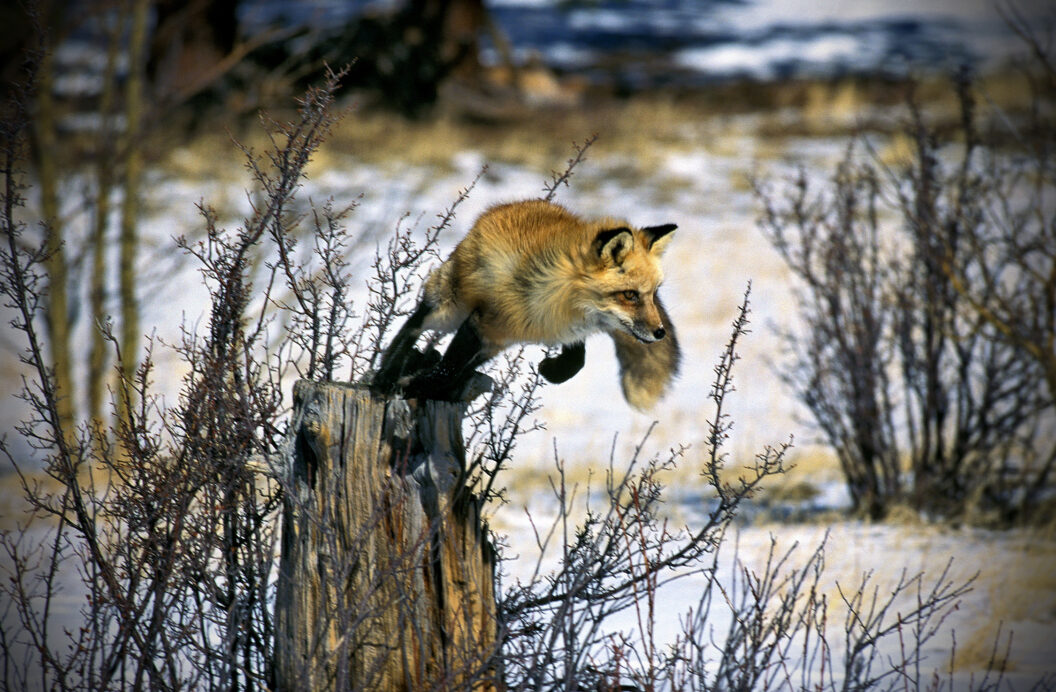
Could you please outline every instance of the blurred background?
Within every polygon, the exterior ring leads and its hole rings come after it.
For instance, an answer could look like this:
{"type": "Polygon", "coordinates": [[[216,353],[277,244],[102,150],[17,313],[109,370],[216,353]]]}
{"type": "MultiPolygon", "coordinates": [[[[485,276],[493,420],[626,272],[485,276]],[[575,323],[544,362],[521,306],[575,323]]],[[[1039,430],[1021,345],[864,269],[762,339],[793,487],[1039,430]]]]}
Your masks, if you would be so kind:
{"type": "MultiPolygon", "coordinates": [[[[186,120],[217,108],[229,118],[282,104],[318,78],[324,62],[336,67],[355,61],[344,90],[361,94],[365,103],[384,105],[405,116],[436,117],[439,107],[480,119],[512,115],[516,106],[567,106],[607,96],[628,97],[645,91],[714,89],[738,83],[745,87],[729,106],[754,106],[748,86],[811,80],[867,79],[890,82],[925,73],[938,74],[964,66],[986,71],[1002,69],[1021,44],[997,4],[983,0],[863,2],[638,1],[567,1],[337,2],[241,0],[216,2],[113,3],[91,2],[43,3],[41,12],[55,56],[55,95],[79,102],[62,121],[64,128],[89,128],[107,79],[107,49],[116,38],[119,55],[112,75],[122,83],[128,74],[129,23],[135,11],[145,12],[144,65],[152,112],[186,120]]],[[[5,76],[13,78],[19,54],[39,39],[24,12],[13,7],[4,11],[5,76]]],[[[1039,17],[1043,3],[1005,6],[1030,24],[1039,17]]]]}

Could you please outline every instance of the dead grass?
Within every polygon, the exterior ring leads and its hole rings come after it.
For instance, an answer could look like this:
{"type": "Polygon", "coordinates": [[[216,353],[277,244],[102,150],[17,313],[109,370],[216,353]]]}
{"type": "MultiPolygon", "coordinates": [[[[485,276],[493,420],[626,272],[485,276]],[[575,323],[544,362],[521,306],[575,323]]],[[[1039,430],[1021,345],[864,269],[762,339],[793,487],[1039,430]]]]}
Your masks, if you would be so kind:
{"type": "MultiPolygon", "coordinates": [[[[507,109],[501,119],[468,118],[459,103],[441,103],[430,117],[413,120],[364,103],[354,94],[346,96],[347,115],[337,123],[326,146],[316,154],[308,173],[349,165],[349,159],[366,163],[402,167],[427,166],[444,173],[451,170],[454,156],[468,150],[479,152],[487,162],[522,166],[546,176],[568,158],[571,143],[599,133],[598,143],[591,153],[595,166],[604,163],[604,176],[631,181],[655,176],[671,152],[690,151],[744,159],[746,167],[753,161],[778,161],[788,155],[790,139],[806,137],[845,137],[861,131],[888,134],[898,130],[900,109],[908,88],[907,84],[880,80],[846,79],[838,80],[798,80],[772,84],[734,83],[698,90],[655,90],[624,98],[587,90],[578,105],[507,109]]],[[[217,123],[190,137],[181,132],[159,133],[159,141],[167,142],[161,168],[178,177],[234,182],[245,177],[241,159],[231,142],[232,136],[259,151],[268,145],[254,117],[232,125],[217,123]]],[[[1027,108],[1025,80],[1019,73],[983,77],[978,92],[983,99],[1012,110],[1027,108]]],[[[916,84],[916,95],[937,118],[956,119],[955,99],[947,79],[930,78],[916,84]]],[[[881,153],[888,163],[903,160],[906,143],[896,139],[881,153]]],[[[658,192],[674,197],[688,181],[671,180],[658,192]]],[[[738,178],[732,187],[744,192],[747,181],[738,178]]],[[[287,118],[280,112],[272,115],[278,122],[287,118]]]]}
{"type": "Polygon", "coordinates": [[[691,146],[695,141],[693,124],[705,115],[693,104],[677,102],[662,95],[647,95],[623,101],[608,99],[593,102],[581,107],[531,111],[501,122],[472,121],[444,111],[429,120],[411,120],[383,111],[372,109],[355,110],[338,124],[330,143],[332,149],[371,163],[395,161],[402,165],[448,166],[453,155],[468,149],[482,152],[489,161],[512,164],[545,171],[561,165],[568,156],[570,141],[582,141],[595,132],[601,133],[606,154],[616,157],[627,156],[633,175],[645,175],[654,171],[660,160],[660,155],[674,147],[691,146]]]}
{"type": "MultiPolygon", "coordinates": [[[[1056,620],[1056,542],[1031,532],[1017,533],[1001,543],[990,546],[988,553],[972,567],[979,570],[978,589],[983,592],[987,606],[981,616],[973,621],[970,628],[962,628],[957,651],[956,668],[964,670],[984,668],[995,651],[994,643],[999,631],[1007,635],[1011,630],[1014,634],[1012,655],[1007,663],[1010,670],[1018,670],[1040,662],[1030,660],[1029,652],[1047,648],[1043,642],[1031,641],[1035,630],[1040,630],[1048,637],[1056,620]],[[1022,655],[1016,653],[1025,649],[1022,655]]],[[[1003,645],[997,648],[998,661],[1004,657],[1003,645]]]]}
{"type": "MultiPolygon", "coordinates": [[[[769,477],[764,481],[762,491],[754,499],[763,508],[806,502],[818,496],[820,484],[843,481],[834,455],[822,447],[808,445],[801,449],[794,449],[789,459],[789,469],[786,473],[769,477]]],[[[513,504],[535,506],[537,498],[552,496],[551,483],[558,483],[557,471],[551,463],[544,468],[515,463],[503,470],[501,479],[513,504]]],[[[705,463],[702,445],[690,447],[679,465],[675,469],[659,474],[658,479],[667,486],[684,490],[692,488],[707,492],[707,482],[700,475],[705,463]]],[[[594,460],[579,458],[566,462],[565,481],[568,488],[578,485],[578,492],[585,494],[588,489],[595,492],[604,490],[608,463],[600,457],[594,460]]],[[[753,472],[748,465],[753,457],[749,454],[732,454],[730,462],[721,469],[720,478],[725,483],[735,484],[739,478],[752,476],[753,472]]],[[[816,520],[844,521],[846,516],[826,514],[816,520]]],[[[767,523],[771,517],[766,510],[757,514],[757,522],[767,523]]],[[[676,502],[666,508],[677,515],[680,510],[676,502]]],[[[506,511],[496,513],[501,517],[506,511]]]]}

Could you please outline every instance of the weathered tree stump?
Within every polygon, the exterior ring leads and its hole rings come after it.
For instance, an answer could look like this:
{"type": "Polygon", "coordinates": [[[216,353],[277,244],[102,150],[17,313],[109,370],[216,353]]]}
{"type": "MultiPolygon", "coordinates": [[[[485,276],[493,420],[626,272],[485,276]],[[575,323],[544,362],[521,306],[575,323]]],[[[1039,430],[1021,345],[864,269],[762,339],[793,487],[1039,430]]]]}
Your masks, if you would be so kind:
{"type": "Polygon", "coordinates": [[[302,381],[294,386],[293,445],[283,517],[280,570],[276,600],[276,683],[282,690],[403,690],[490,687],[495,674],[490,660],[497,640],[493,583],[495,556],[479,514],[479,502],[464,489],[465,456],[461,431],[464,404],[431,401],[415,402],[379,397],[362,387],[302,381]]]}

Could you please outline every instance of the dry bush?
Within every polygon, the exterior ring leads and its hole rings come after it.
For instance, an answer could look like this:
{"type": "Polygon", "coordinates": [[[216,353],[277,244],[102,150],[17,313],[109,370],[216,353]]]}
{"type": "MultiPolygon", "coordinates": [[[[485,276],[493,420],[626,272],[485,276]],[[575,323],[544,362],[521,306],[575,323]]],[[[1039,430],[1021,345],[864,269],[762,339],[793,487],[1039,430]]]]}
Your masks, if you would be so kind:
{"type": "MultiPolygon", "coordinates": [[[[1056,231],[1049,200],[1056,191],[1052,170],[1052,70],[1044,59],[1034,109],[1020,120],[995,111],[982,118],[968,73],[958,73],[951,84],[961,108],[959,125],[951,130],[930,125],[924,108],[909,94],[903,136],[914,145],[907,161],[888,165],[869,151],[869,141],[854,142],[829,182],[818,184],[801,170],[780,193],[772,184],[754,183],[763,208],[760,227],[799,280],[802,328],[783,334],[791,356],[782,373],[839,459],[857,512],[882,517],[891,506],[904,501],[923,511],[949,517],[981,516],[1002,523],[1030,520],[1051,487],[1056,451],[1054,438],[1056,311],[1056,231]]],[[[1035,61],[1029,74],[1039,75],[1035,61]]]]}

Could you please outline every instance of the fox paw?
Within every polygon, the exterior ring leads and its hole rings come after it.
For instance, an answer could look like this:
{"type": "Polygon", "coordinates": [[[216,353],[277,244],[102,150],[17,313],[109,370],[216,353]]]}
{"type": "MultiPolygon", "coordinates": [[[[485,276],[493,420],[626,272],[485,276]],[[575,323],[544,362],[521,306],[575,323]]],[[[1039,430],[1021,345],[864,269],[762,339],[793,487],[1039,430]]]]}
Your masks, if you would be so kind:
{"type": "Polygon", "coordinates": [[[585,361],[585,342],[575,342],[577,343],[563,345],[559,355],[546,358],[540,362],[538,369],[540,374],[550,382],[557,384],[567,381],[582,369],[585,361]]]}
{"type": "Polygon", "coordinates": [[[452,380],[448,378],[425,375],[414,379],[403,387],[403,393],[408,398],[425,399],[438,401],[461,402],[468,402],[485,393],[491,392],[495,384],[492,378],[480,372],[474,372],[462,380],[452,380]]]}
{"type": "Polygon", "coordinates": [[[427,373],[435,368],[441,358],[441,354],[434,348],[430,348],[423,353],[417,349],[413,349],[402,363],[392,364],[388,367],[383,367],[373,375],[370,381],[370,390],[383,395],[392,395],[406,388],[407,384],[423,373],[427,373]]]}

